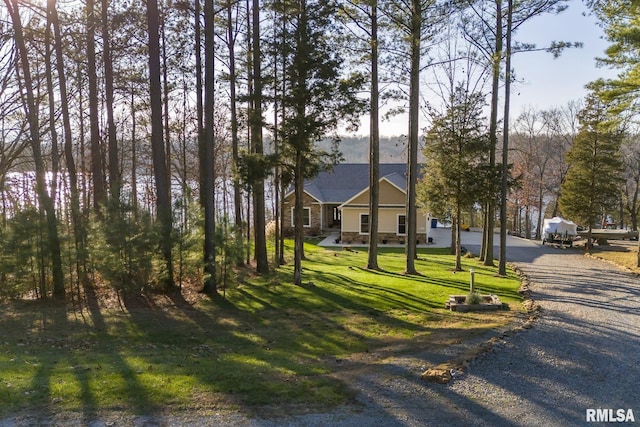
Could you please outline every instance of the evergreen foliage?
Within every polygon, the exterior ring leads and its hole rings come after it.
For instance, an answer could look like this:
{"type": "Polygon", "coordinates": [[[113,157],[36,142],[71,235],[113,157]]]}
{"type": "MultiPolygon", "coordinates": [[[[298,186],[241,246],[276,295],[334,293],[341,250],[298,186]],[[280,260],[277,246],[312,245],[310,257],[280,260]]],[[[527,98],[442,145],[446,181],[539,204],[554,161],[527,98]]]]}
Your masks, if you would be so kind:
{"type": "Polygon", "coordinates": [[[275,0],[270,7],[279,15],[274,22],[274,36],[271,51],[279,52],[284,65],[282,79],[287,82],[288,90],[282,94],[282,124],[280,132],[283,144],[280,148],[281,162],[294,178],[295,196],[294,226],[295,232],[294,263],[294,283],[301,284],[301,263],[304,256],[303,241],[303,208],[302,203],[304,180],[313,176],[322,168],[325,158],[315,147],[315,143],[335,132],[342,121],[355,128],[366,102],[357,95],[365,80],[361,73],[347,73],[344,66],[344,58],[332,42],[340,30],[333,18],[337,12],[337,4],[324,0],[305,0],[294,2],[287,0],[275,0]]]}
{"type": "Polygon", "coordinates": [[[123,213],[106,222],[94,219],[88,228],[89,254],[89,262],[92,271],[98,274],[98,279],[104,281],[122,297],[128,297],[140,294],[144,289],[159,284],[157,281],[162,267],[162,257],[159,253],[160,237],[158,225],[153,222],[149,213],[143,212],[135,213],[123,206],[123,213]]]}
{"type": "MultiPolygon", "coordinates": [[[[483,96],[478,93],[468,93],[463,86],[458,86],[451,96],[451,105],[445,114],[436,118],[426,136],[424,179],[421,192],[427,205],[436,214],[451,212],[457,225],[456,230],[458,237],[462,210],[481,200],[481,195],[485,192],[488,163],[488,149],[489,139],[482,111],[484,104],[483,96]]],[[[460,238],[456,239],[457,268],[460,269],[460,238]]]]}
{"type": "Polygon", "coordinates": [[[572,147],[567,154],[567,161],[570,165],[565,181],[562,186],[559,202],[560,208],[564,216],[590,229],[596,226],[598,222],[607,212],[617,206],[622,182],[620,149],[623,136],[616,122],[611,120],[608,115],[605,103],[592,93],[587,99],[585,108],[579,113],[580,129],[572,147]]]}
{"type": "Polygon", "coordinates": [[[15,216],[7,220],[5,227],[0,229],[0,299],[7,298],[20,298],[30,294],[46,299],[51,289],[50,275],[49,271],[51,267],[49,259],[44,255],[48,252],[47,241],[44,235],[46,226],[40,213],[34,208],[30,208],[16,212],[15,216]]]}
{"type": "Polygon", "coordinates": [[[640,6],[635,2],[623,2],[611,0],[590,0],[591,7],[599,18],[607,40],[611,42],[605,53],[605,57],[597,58],[601,63],[608,66],[620,69],[621,72],[616,79],[601,79],[591,84],[591,88],[598,92],[601,98],[607,101],[611,110],[617,113],[632,110],[637,111],[637,99],[640,94],[640,57],[638,48],[640,47],[640,22],[637,17],[640,10],[640,6]]]}
{"type": "MultiPolygon", "coordinates": [[[[600,79],[589,86],[594,90],[609,104],[609,110],[616,114],[628,114],[633,115],[638,113],[638,97],[640,93],[640,22],[638,18],[640,10],[639,2],[629,1],[601,0],[589,0],[588,3],[600,20],[606,39],[612,43],[606,51],[606,57],[598,59],[604,64],[621,70],[616,79],[600,79]]],[[[637,266],[640,267],[640,241],[638,247],[637,266]]]]}
{"type": "Polygon", "coordinates": [[[196,283],[203,283],[202,252],[202,243],[204,238],[203,231],[203,217],[201,207],[188,194],[180,197],[174,203],[174,210],[181,212],[180,222],[180,226],[174,229],[174,251],[176,270],[176,278],[180,288],[185,281],[192,281],[196,283]]]}
{"type": "Polygon", "coordinates": [[[224,296],[226,295],[226,291],[236,283],[237,273],[235,268],[237,259],[242,257],[246,250],[242,237],[242,230],[234,226],[227,215],[217,219],[216,238],[216,273],[217,275],[216,282],[222,290],[224,296]]]}

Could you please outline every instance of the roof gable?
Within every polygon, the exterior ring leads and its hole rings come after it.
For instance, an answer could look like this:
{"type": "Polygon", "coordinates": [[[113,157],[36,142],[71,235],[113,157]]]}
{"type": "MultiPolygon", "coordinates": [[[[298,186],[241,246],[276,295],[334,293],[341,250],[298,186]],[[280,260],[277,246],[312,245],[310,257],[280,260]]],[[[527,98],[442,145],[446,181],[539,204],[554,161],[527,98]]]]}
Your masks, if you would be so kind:
{"type": "MultiPolygon", "coordinates": [[[[369,164],[362,164],[346,163],[336,165],[329,171],[322,171],[317,177],[312,180],[305,182],[305,191],[321,203],[329,203],[342,204],[351,199],[365,190],[369,188],[369,164]]],[[[380,165],[379,174],[381,178],[386,178],[395,186],[404,191],[406,190],[406,164],[402,163],[384,163],[380,165]]]]}
{"type": "MultiPolygon", "coordinates": [[[[398,194],[406,195],[406,179],[395,173],[393,173],[386,176],[381,177],[379,181],[381,185],[380,190],[382,199],[384,192],[386,196],[391,196],[391,192],[397,191],[398,194]],[[382,185],[387,182],[386,186],[382,185]]],[[[344,202],[338,208],[342,208],[349,205],[360,205],[364,204],[368,205],[369,201],[369,197],[370,187],[368,186],[363,190],[344,202]]],[[[403,197],[402,203],[404,203],[404,199],[403,197]]]]}

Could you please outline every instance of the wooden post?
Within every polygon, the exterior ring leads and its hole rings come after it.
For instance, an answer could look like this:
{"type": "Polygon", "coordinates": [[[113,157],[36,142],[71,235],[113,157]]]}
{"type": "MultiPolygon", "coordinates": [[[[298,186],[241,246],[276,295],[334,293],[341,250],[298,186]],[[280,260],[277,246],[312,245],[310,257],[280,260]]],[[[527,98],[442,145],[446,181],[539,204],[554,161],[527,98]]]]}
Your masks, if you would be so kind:
{"type": "Polygon", "coordinates": [[[475,292],[475,273],[474,269],[470,269],[470,291],[471,293],[475,292]]]}

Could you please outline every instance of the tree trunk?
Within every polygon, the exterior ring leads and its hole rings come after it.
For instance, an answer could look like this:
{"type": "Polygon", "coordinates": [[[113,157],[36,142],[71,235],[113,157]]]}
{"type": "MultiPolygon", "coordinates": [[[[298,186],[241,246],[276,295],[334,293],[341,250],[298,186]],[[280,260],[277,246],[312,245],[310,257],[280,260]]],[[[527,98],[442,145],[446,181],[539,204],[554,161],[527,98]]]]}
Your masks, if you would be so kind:
{"type": "Polygon", "coordinates": [[[204,133],[201,143],[200,154],[201,152],[200,164],[202,179],[201,197],[204,208],[204,265],[205,279],[203,291],[211,295],[217,294],[216,275],[215,217],[214,186],[214,101],[215,94],[214,67],[214,0],[205,0],[204,6],[205,22],[205,76],[204,87],[205,91],[204,102],[204,133]]]}
{"type": "MultiPolygon", "coordinates": [[[[80,159],[80,175],[82,178],[81,187],[80,185],[82,206],[88,208],[90,204],[88,188],[86,156],[85,151],[86,146],[85,133],[85,116],[82,112],[85,110],[83,85],[79,85],[77,89],[78,93],[78,101],[79,111],[81,112],[78,127],[79,138],[78,155],[80,159]]],[[[79,60],[76,66],[76,78],[78,82],[83,81],[84,71],[79,60]]]]}
{"type": "Polygon", "coordinates": [[[640,195],[640,180],[635,180],[635,188],[634,193],[632,198],[631,207],[629,210],[631,225],[631,229],[638,232],[638,210],[639,212],[638,203],[638,199],[640,195]]]}
{"type": "MultiPolygon", "coordinates": [[[[262,105],[262,89],[263,87],[261,67],[260,26],[259,0],[253,0],[252,13],[252,70],[254,87],[253,96],[253,107],[251,111],[252,115],[250,119],[251,133],[251,142],[252,150],[258,157],[264,156],[262,126],[263,128],[262,105]]],[[[254,236],[256,267],[256,271],[261,274],[266,274],[269,270],[265,231],[266,227],[266,221],[264,185],[264,179],[258,179],[253,186],[254,208],[254,236]]]]}
{"type": "Polygon", "coordinates": [[[509,118],[510,98],[511,76],[511,51],[512,23],[513,7],[512,0],[508,0],[508,9],[506,43],[505,90],[504,115],[504,122],[502,160],[501,195],[500,226],[500,250],[498,274],[502,276],[506,276],[506,251],[507,229],[507,211],[508,177],[509,170],[508,157],[509,135],[509,118]]]}
{"type": "Polygon", "coordinates": [[[369,247],[367,269],[379,270],[377,257],[378,241],[379,207],[379,147],[380,143],[379,130],[379,98],[378,65],[378,43],[377,0],[373,0],[371,7],[371,38],[370,42],[371,54],[371,70],[370,131],[369,184],[370,188],[369,213],[369,247]]]}
{"type": "Polygon", "coordinates": [[[132,84],[131,95],[131,110],[130,112],[132,121],[131,132],[131,205],[135,217],[137,217],[138,209],[138,198],[137,175],[137,152],[136,131],[137,126],[135,102],[135,92],[132,84]]]}
{"type": "MultiPolygon", "coordinates": [[[[246,63],[247,79],[246,86],[248,102],[246,108],[246,115],[249,122],[253,117],[254,91],[253,80],[252,31],[252,19],[249,18],[252,0],[245,0],[245,7],[247,12],[246,27],[246,63]]],[[[252,206],[254,202],[253,197],[253,189],[254,183],[249,182],[247,187],[246,196],[247,203],[246,214],[246,264],[250,264],[252,259],[251,254],[252,225],[254,218],[251,216],[252,206]]],[[[252,124],[248,123],[246,127],[247,142],[247,147],[249,152],[253,153],[253,138],[251,134],[253,130],[252,124]]]]}
{"type": "Polygon", "coordinates": [[[108,144],[107,142],[108,156],[109,184],[112,203],[112,208],[118,209],[120,204],[121,180],[118,156],[118,148],[113,106],[114,100],[114,77],[111,50],[111,44],[108,14],[108,8],[109,0],[101,0],[102,14],[102,33],[105,91],[105,95],[107,122],[108,144]]]}
{"type": "Polygon", "coordinates": [[[411,47],[410,85],[409,104],[409,127],[408,150],[407,193],[406,240],[406,265],[405,274],[417,274],[415,266],[415,260],[417,256],[416,241],[417,214],[416,197],[417,172],[418,166],[417,157],[419,133],[420,61],[422,18],[422,4],[420,0],[412,0],[411,33],[410,41],[411,47]]]}
{"type": "Polygon", "coordinates": [[[89,90],[90,140],[91,152],[91,169],[93,182],[94,208],[100,217],[100,209],[105,205],[106,199],[105,181],[104,177],[102,147],[100,139],[99,118],[99,102],[98,85],[95,44],[95,30],[97,26],[97,20],[95,16],[95,0],[87,0],[86,6],[87,22],[87,67],[89,90]]]}
{"type": "MultiPolygon", "coordinates": [[[[281,248],[280,243],[283,231],[281,220],[283,216],[282,201],[285,195],[282,189],[282,165],[277,164],[274,170],[274,221],[275,225],[274,248],[274,261],[278,267],[281,259],[281,248]]],[[[279,116],[280,100],[278,94],[279,83],[278,78],[278,52],[274,48],[273,62],[274,66],[273,81],[273,147],[275,158],[280,159],[280,139],[279,116]]]]}
{"type": "Polygon", "coordinates": [[[172,154],[171,145],[171,136],[169,120],[169,90],[167,57],[165,23],[164,10],[160,18],[161,49],[162,65],[162,75],[164,119],[164,138],[166,157],[166,164],[168,185],[171,189],[171,175],[172,163],[171,158],[172,154]]]}
{"type": "Polygon", "coordinates": [[[294,224],[294,284],[299,286],[302,285],[302,260],[304,256],[304,218],[303,214],[304,206],[303,202],[304,194],[304,156],[300,149],[296,150],[295,171],[295,180],[294,189],[295,193],[294,224]]]}
{"type": "Polygon", "coordinates": [[[619,217],[620,217],[618,226],[620,229],[624,229],[625,222],[624,213],[624,203],[621,197],[619,201],[619,217]]]}
{"type": "Polygon", "coordinates": [[[167,291],[174,287],[172,252],[172,216],[168,175],[163,135],[161,71],[160,62],[159,27],[159,17],[157,0],[147,0],[147,9],[148,32],[149,42],[149,66],[151,121],[151,143],[154,175],[157,197],[156,203],[158,219],[161,227],[161,240],[160,244],[166,267],[166,276],[163,281],[167,291]]]}
{"type": "Polygon", "coordinates": [[[461,208],[459,203],[456,203],[456,216],[454,219],[454,224],[452,225],[455,229],[455,271],[462,271],[461,258],[461,208]]]}
{"type": "MultiPolygon", "coordinates": [[[[492,75],[492,91],[490,121],[490,151],[489,162],[492,173],[495,169],[496,161],[497,131],[498,123],[498,112],[499,90],[500,75],[503,45],[502,35],[502,0],[496,0],[496,36],[492,75]]],[[[494,261],[493,250],[495,219],[494,218],[496,202],[493,193],[493,183],[492,181],[490,196],[486,204],[484,233],[482,257],[485,266],[494,266],[494,261]]]]}
{"type": "Polygon", "coordinates": [[[541,238],[543,216],[544,190],[542,184],[542,178],[541,176],[538,194],[538,204],[537,208],[538,212],[538,216],[536,228],[536,237],[539,241],[541,238]]]}
{"type": "Polygon", "coordinates": [[[280,191],[282,196],[280,202],[280,211],[281,213],[279,221],[280,221],[280,235],[277,244],[279,247],[278,253],[279,255],[278,264],[283,266],[286,262],[285,257],[285,251],[283,230],[285,229],[285,219],[284,214],[285,204],[285,200],[284,198],[286,190],[284,183],[280,183],[281,186],[280,191]]]}
{"type": "MultiPolygon", "coordinates": [[[[229,54],[229,76],[231,135],[232,147],[232,159],[234,172],[238,170],[239,158],[239,132],[237,108],[237,97],[236,93],[237,87],[237,80],[235,54],[235,43],[236,37],[234,33],[232,10],[233,5],[237,3],[229,1],[227,5],[227,43],[229,54]]],[[[243,227],[242,220],[242,192],[241,183],[237,173],[233,174],[234,223],[236,228],[236,237],[238,246],[242,246],[242,231],[243,227]]],[[[237,265],[242,265],[244,261],[242,251],[237,251],[236,262],[237,265]]]]}
{"type": "MultiPolygon", "coordinates": [[[[281,214],[280,219],[280,228],[281,232],[279,240],[277,244],[279,247],[279,254],[278,265],[285,265],[285,257],[284,232],[286,224],[285,223],[284,211],[286,206],[285,203],[285,193],[291,182],[284,183],[281,179],[281,192],[282,196],[280,202],[280,210],[281,214]]],[[[281,73],[282,77],[281,86],[281,98],[280,105],[282,121],[283,128],[285,126],[287,114],[287,105],[285,101],[285,94],[287,91],[287,80],[286,76],[287,66],[284,53],[281,63],[281,73]]],[[[286,21],[283,16],[286,16],[286,2],[283,6],[282,33],[282,43],[286,44],[287,40],[286,39],[286,21]]],[[[275,111],[275,115],[277,116],[277,111],[275,111]]],[[[273,62],[277,64],[277,60],[273,62]]]]}
{"type": "Polygon", "coordinates": [[[451,230],[450,231],[451,239],[450,252],[451,256],[456,254],[456,245],[455,247],[456,237],[457,233],[456,232],[455,218],[452,218],[451,230]]]}
{"type": "Polygon", "coordinates": [[[64,152],[71,196],[71,216],[73,224],[77,257],[77,272],[80,283],[86,285],[86,277],[87,257],[85,245],[85,230],[80,209],[80,198],[76,166],[73,154],[73,142],[66,79],[62,46],[62,39],[56,5],[56,0],[48,0],[48,7],[49,18],[53,27],[56,58],[56,64],[58,77],[64,135],[64,152]]]}
{"type": "Polygon", "coordinates": [[[33,82],[31,76],[27,49],[24,38],[22,25],[18,8],[18,0],[3,0],[11,16],[13,25],[15,42],[19,53],[24,82],[24,87],[26,94],[25,112],[29,123],[29,132],[36,172],[36,188],[39,200],[46,216],[48,246],[52,265],[53,295],[55,299],[63,301],[65,297],[64,275],[62,267],[61,251],[54,205],[46,189],[46,174],[41,152],[40,129],[37,108],[33,91],[33,82]]]}
{"type": "Polygon", "coordinates": [[[487,201],[483,203],[482,212],[482,235],[481,246],[480,250],[479,261],[484,262],[487,249],[488,242],[489,216],[489,209],[490,211],[489,201],[487,201]]]}
{"type": "MultiPolygon", "coordinates": [[[[51,60],[52,53],[51,46],[51,30],[50,32],[51,23],[50,16],[47,14],[46,28],[44,37],[45,45],[45,59],[46,89],[49,102],[49,131],[51,138],[51,172],[50,191],[49,195],[55,214],[55,207],[58,188],[59,168],[59,154],[58,133],[56,128],[55,107],[55,97],[53,83],[53,76],[51,60]]],[[[43,278],[43,283],[46,276],[44,273],[46,263],[42,262],[43,278]]]]}
{"type": "MultiPolygon", "coordinates": [[[[295,200],[293,218],[294,216],[294,285],[302,286],[302,261],[304,257],[304,188],[306,159],[305,152],[309,137],[306,133],[306,129],[297,126],[292,137],[295,150],[294,173],[294,182],[295,200]]],[[[306,59],[309,44],[308,23],[306,1],[302,0],[299,5],[297,23],[294,38],[296,46],[293,61],[294,66],[297,72],[292,83],[291,90],[300,94],[306,91],[309,74],[306,59]]],[[[307,98],[303,96],[295,101],[295,115],[293,119],[298,123],[304,123],[306,116],[307,98]]]]}
{"type": "Polygon", "coordinates": [[[55,98],[53,82],[53,76],[51,60],[52,53],[51,46],[51,18],[48,14],[45,35],[45,67],[46,79],[47,95],[49,99],[49,132],[51,136],[51,169],[52,175],[50,196],[55,207],[58,186],[59,170],[59,152],[58,133],[56,127],[56,119],[55,98]]]}
{"type": "MultiPolygon", "coordinates": [[[[196,104],[197,126],[198,148],[198,158],[202,160],[203,156],[202,151],[204,147],[204,113],[203,90],[202,62],[201,29],[201,9],[200,0],[194,0],[194,20],[195,42],[195,64],[196,86],[196,104]]],[[[200,190],[204,185],[204,171],[200,167],[199,174],[199,178],[200,190]]],[[[204,209],[204,199],[200,196],[200,205],[204,209]]]]}

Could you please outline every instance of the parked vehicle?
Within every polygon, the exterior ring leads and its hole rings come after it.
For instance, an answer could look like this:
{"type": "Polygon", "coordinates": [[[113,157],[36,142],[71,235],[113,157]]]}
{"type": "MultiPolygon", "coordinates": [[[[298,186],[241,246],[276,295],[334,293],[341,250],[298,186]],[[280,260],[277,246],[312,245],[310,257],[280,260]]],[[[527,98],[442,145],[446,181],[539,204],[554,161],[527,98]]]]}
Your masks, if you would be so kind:
{"type": "MultiPolygon", "coordinates": [[[[638,240],[638,231],[634,231],[627,229],[610,229],[607,228],[603,229],[591,229],[591,238],[597,240],[602,241],[606,244],[606,240],[610,239],[615,240],[638,240]]],[[[583,231],[579,231],[578,234],[583,237],[587,237],[589,233],[588,229],[583,231]]]]}
{"type": "Polygon", "coordinates": [[[577,225],[571,221],[568,221],[560,217],[555,217],[550,219],[544,219],[543,224],[543,235],[542,244],[548,243],[558,243],[562,245],[568,245],[572,248],[574,239],[578,236],[577,225]]]}

